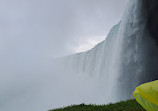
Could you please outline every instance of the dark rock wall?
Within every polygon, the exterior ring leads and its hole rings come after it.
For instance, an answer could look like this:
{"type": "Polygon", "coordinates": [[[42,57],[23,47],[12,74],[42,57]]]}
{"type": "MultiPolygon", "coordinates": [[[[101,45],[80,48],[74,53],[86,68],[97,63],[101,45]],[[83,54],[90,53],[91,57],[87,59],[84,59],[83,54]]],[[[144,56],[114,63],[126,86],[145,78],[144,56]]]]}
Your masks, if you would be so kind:
{"type": "Polygon", "coordinates": [[[151,37],[154,39],[158,46],[158,0],[144,0],[144,9],[147,15],[147,28],[151,37]]]}

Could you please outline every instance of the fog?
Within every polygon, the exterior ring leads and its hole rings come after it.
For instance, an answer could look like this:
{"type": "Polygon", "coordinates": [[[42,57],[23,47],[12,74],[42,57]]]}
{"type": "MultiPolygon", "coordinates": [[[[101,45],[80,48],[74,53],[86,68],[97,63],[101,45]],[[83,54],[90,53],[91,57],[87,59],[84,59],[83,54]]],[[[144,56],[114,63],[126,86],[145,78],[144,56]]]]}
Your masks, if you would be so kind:
{"type": "Polygon", "coordinates": [[[81,50],[86,50],[93,47],[93,45],[102,40],[104,40],[110,28],[120,20],[127,0],[118,0],[120,1],[112,0],[39,0],[0,0],[0,71],[0,110],[5,111],[43,111],[72,104],[88,103],[103,104],[105,103],[104,98],[104,80],[101,78],[92,78],[87,75],[83,75],[71,73],[66,73],[61,70],[60,72],[55,70],[54,62],[54,58],[62,57],[66,55],[75,53],[80,51],[80,47],[87,45],[81,50]],[[95,41],[94,44],[87,41],[95,41]]]}

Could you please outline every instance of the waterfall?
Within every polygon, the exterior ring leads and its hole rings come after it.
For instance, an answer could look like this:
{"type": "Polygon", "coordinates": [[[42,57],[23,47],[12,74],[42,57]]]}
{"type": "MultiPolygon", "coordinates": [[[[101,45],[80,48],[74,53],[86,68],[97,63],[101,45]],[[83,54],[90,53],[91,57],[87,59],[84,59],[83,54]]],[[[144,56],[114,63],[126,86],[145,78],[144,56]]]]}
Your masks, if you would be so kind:
{"type": "Polygon", "coordinates": [[[113,27],[105,39],[90,50],[60,58],[53,60],[46,56],[37,57],[43,52],[35,54],[37,52],[30,54],[34,49],[30,51],[26,50],[26,53],[24,47],[20,47],[20,51],[16,51],[16,47],[11,48],[6,46],[7,52],[7,53],[2,56],[2,65],[0,90],[0,111],[44,111],[55,108],[58,108],[70,105],[83,103],[88,104],[107,104],[111,102],[115,102],[132,98],[132,93],[137,86],[146,82],[158,79],[158,12],[157,14],[158,6],[158,0],[129,0],[127,6],[120,22],[113,27]],[[4,55],[7,57],[3,60],[4,55]],[[30,52],[27,56],[24,55],[30,52]],[[12,61],[12,56],[15,56],[12,61]]]}
{"type": "Polygon", "coordinates": [[[106,95],[105,100],[108,102],[114,102],[128,99],[132,98],[132,92],[134,91],[135,87],[145,82],[157,79],[158,75],[158,47],[154,38],[150,33],[153,29],[149,30],[150,24],[148,26],[148,21],[150,17],[150,12],[147,11],[149,10],[146,5],[147,4],[152,5],[154,0],[153,1],[145,0],[129,0],[123,16],[120,22],[112,28],[105,40],[100,43],[90,50],[72,55],[70,55],[64,58],[63,59],[65,67],[75,73],[86,74],[94,78],[101,77],[99,78],[104,78],[105,94],[106,95]]]}

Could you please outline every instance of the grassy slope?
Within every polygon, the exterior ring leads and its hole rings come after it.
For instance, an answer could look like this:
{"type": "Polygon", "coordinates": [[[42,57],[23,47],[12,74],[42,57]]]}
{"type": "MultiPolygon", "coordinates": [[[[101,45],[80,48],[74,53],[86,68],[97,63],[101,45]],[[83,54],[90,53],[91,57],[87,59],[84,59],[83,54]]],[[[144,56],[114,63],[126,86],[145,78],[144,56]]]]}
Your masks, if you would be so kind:
{"type": "Polygon", "coordinates": [[[128,101],[124,101],[113,104],[105,105],[88,105],[82,104],[78,105],[74,105],[63,108],[51,110],[48,111],[146,111],[134,100],[126,100],[128,101]]]}

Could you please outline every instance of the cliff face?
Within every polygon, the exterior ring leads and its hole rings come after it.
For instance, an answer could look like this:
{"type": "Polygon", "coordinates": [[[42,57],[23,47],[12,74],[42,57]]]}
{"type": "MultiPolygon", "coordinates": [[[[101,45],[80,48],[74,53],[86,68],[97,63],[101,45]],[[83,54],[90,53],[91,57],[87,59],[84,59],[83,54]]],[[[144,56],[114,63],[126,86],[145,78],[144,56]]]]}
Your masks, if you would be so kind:
{"type": "Polygon", "coordinates": [[[63,59],[63,63],[67,69],[69,69],[73,72],[78,73],[87,74],[94,77],[105,77],[105,85],[106,95],[111,98],[107,100],[111,102],[117,100],[117,101],[132,98],[132,92],[134,91],[135,87],[145,82],[151,81],[157,79],[158,79],[158,30],[157,32],[158,26],[158,16],[157,12],[158,8],[158,4],[157,0],[129,0],[127,7],[120,23],[113,27],[106,39],[102,42],[89,51],[76,54],[68,56],[63,59]]]}
{"type": "Polygon", "coordinates": [[[147,16],[147,28],[151,36],[157,43],[158,45],[158,30],[157,32],[158,26],[158,12],[157,14],[158,6],[158,1],[156,0],[145,0],[144,2],[144,6],[147,16]]]}

